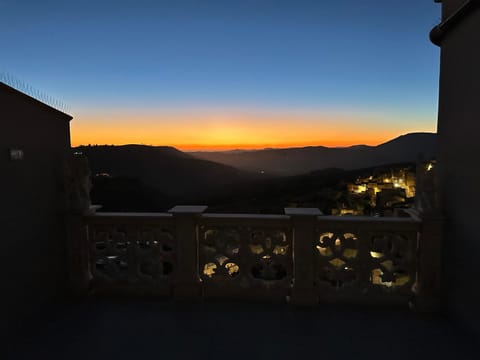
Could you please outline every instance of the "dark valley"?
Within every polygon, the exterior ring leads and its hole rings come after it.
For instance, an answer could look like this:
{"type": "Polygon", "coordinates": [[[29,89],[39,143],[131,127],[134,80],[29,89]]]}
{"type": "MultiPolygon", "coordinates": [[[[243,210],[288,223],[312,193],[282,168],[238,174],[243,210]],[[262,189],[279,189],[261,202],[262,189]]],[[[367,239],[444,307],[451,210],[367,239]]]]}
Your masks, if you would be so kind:
{"type": "MultiPolygon", "coordinates": [[[[284,207],[318,207],[326,214],[342,214],[346,213],[371,215],[375,213],[375,194],[361,196],[349,190],[349,184],[353,184],[359,177],[368,177],[380,173],[390,173],[402,171],[415,172],[415,163],[420,154],[426,159],[434,158],[436,153],[436,135],[427,133],[414,133],[405,135],[375,147],[363,146],[354,146],[347,148],[328,148],[322,147],[215,153],[185,153],[170,147],[158,147],[139,145],[111,146],[84,146],[74,149],[88,156],[93,177],[92,201],[96,204],[101,204],[103,211],[164,211],[175,205],[206,204],[211,212],[262,213],[282,213],[284,207]]],[[[407,200],[408,196],[401,193],[401,189],[394,189],[392,182],[391,196],[407,200]]]]}

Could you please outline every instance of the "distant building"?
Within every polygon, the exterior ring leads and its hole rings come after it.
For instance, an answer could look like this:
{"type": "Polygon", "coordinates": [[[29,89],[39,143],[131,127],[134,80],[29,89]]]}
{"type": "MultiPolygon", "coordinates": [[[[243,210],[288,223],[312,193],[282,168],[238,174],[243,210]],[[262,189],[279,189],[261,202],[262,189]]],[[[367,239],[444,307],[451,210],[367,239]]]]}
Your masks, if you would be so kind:
{"type": "MultiPolygon", "coordinates": [[[[368,207],[375,207],[377,211],[383,212],[385,210],[390,210],[400,204],[404,207],[404,204],[414,202],[407,200],[415,198],[416,186],[416,178],[415,174],[409,167],[397,169],[375,169],[372,175],[357,178],[355,182],[347,184],[347,189],[350,197],[369,199],[368,207]]],[[[361,210],[352,208],[345,209],[340,207],[332,212],[332,214],[345,215],[343,214],[362,215],[366,213],[361,210]]]]}
{"type": "Polygon", "coordinates": [[[391,208],[397,204],[404,203],[406,199],[405,190],[401,188],[395,188],[391,189],[385,189],[376,194],[376,206],[381,209],[386,209],[391,208]]]}

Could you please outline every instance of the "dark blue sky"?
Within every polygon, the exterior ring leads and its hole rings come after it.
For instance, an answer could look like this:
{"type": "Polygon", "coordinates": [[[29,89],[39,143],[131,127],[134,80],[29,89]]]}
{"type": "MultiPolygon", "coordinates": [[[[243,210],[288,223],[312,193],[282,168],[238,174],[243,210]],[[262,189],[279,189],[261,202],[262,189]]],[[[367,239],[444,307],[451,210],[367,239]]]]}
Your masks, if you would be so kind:
{"type": "Polygon", "coordinates": [[[48,1],[0,0],[0,72],[5,71],[70,104],[74,116],[87,119],[97,112],[142,109],[150,112],[180,109],[213,109],[291,111],[296,110],[385,116],[385,122],[397,122],[407,118],[413,129],[435,130],[439,50],[428,41],[428,31],[439,21],[440,7],[431,0],[386,1],[382,0],[355,1],[261,0],[89,1],[48,1]]]}

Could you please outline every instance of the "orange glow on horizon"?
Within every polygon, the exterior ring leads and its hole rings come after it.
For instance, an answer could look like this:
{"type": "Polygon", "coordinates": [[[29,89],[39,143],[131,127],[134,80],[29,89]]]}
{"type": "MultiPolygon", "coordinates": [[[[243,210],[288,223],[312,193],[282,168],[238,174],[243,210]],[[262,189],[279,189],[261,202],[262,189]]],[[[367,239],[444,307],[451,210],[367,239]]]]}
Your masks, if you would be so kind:
{"type": "MultiPolygon", "coordinates": [[[[367,143],[363,141],[362,142],[348,141],[341,141],[330,140],[314,142],[301,142],[301,141],[293,143],[277,143],[273,144],[269,143],[265,144],[216,144],[212,145],[206,144],[194,144],[168,145],[183,151],[217,151],[240,150],[260,150],[270,148],[274,149],[307,147],[311,146],[313,147],[317,146],[332,147],[346,147],[354,145],[365,145],[376,146],[390,139],[383,139],[374,143],[371,142],[367,143]]],[[[151,144],[155,146],[157,144],[151,144]]]]}
{"type": "Polygon", "coordinates": [[[431,131],[431,129],[418,128],[418,124],[410,124],[403,122],[394,127],[391,123],[368,115],[346,116],[305,113],[295,114],[257,112],[253,114],[239,113],[191,112],[184,113],[143,114],[113,113],[87,114],[75,118],[71,123],[72,146],[95,144],[121,145],[128,144],[141,144],[157,146],[171,146],[184,151],[212,151],[242,149],[247,150],[270,148],[284,148],[314,146],[341,147],[356,145],[377,145],[409,132],[422,131],[431,131]]]}

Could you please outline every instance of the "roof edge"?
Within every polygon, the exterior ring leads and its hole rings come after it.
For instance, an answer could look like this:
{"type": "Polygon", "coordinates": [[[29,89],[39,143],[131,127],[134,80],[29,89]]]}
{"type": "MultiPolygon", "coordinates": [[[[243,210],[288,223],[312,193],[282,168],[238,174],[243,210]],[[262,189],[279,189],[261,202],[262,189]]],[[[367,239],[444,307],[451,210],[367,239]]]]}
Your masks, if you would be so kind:
{"type": "Polygon", "coordinates": [[[442,47],[442,42],[448,32],[459,24],[467,16],[476,9],[480,7],[480,0],[466,0],[462,5],[447,18],[438,25],[433,28],[430,32],[429,37],[431,42],[435,45],[442,47]]]}
{"type": "Polygon", "coordinates": [[[3,88],[8,91],[17,95],[19,95],[28,100],[28,101],[32,101],[37,104],[42,106],[43,107],[47,110],[53,111],[65,118],[65,120],[70,121],[74,118],[70,115],[58,109],[39,100],[30,95],[27,94],[9,85],[2,81],[0,81],[0,88],[3,88]]]}

